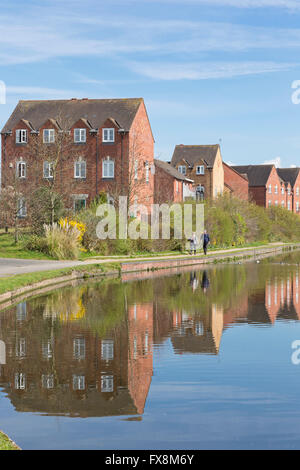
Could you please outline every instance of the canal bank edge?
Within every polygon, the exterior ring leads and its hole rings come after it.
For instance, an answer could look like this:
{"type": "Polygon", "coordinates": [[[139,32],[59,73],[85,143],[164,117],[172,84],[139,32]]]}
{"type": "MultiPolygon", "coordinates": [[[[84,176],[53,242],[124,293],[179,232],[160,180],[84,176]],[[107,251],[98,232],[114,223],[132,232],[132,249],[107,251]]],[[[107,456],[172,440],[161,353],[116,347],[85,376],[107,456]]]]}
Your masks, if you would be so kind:
{"type": "Polygon", "coordinates": [[[8,278],[0,278],[0,284],[3,279],[9,284],[9,279],[16,279],[17,276],[24,278],[24,286],[12,289],[4,293],[0,294],[0,309],[6,308],[14,303],[19,299],[24,299],[30,297],[34,294],[41,294],[52,290],[57,286],[61,287],[70,284],[75,281],[98,277],[119,277],[122,275],[130,273],[147,272],[185,267],[199,266],[205,264],[214,264],[227,262],[250,261],[250,260],[278,255],[293,250],[300,249],[300,243],[288,243],[283,244],[277,244],[265,245],[260,247],[244,248],[232,250],[227,250],[220,253],[212,253],[206,256],[192,255],[188,255],[182,258],[175,257],[159,258],[137,259],[129,261],[123,261],[108,263],[97,263],[79,267],[67,268],[58,270],[42,271],[34,274],[38,277],[45,277],[37,282],[31,282],[31,279],[25,280],[31,275],[25,274],[19,275],[8,278]]]}

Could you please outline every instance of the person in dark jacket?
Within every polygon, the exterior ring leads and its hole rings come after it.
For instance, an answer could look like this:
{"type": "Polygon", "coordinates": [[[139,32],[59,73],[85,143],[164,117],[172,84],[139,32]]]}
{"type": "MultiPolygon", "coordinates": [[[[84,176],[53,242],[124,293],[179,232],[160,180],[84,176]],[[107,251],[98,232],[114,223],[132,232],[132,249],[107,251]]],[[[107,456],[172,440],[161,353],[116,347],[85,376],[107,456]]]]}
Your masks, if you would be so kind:
{"type": "Polygon", "coordinates": [[[207,273],[208,272],[204,271],[202,276],[201,287],[203,289],[204,293],[206,292],[209,287],[210,284],[209,279],[207,275],[207,273]]]}
{"type": "Polygon", "coordinates": [[[205,256],[207,253],[207,247],[210,242],[210,238],[209,235],[206,230],[204,230],[203,237],[202,236],[203,244],[203,249],[205,256]]]}

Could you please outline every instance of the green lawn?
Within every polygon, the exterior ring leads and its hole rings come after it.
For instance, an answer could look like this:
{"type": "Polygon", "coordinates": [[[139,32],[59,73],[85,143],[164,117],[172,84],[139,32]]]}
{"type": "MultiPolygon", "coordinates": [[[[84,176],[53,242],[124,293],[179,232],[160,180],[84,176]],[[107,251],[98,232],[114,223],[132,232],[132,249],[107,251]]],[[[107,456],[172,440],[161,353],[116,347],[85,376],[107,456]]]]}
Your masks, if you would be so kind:
{"type": "Polygon", "coordinates": [[[20,448],[13,443],[4,433],[0,432],[0,450],[20,450],[20,448]]]}
{"type": "Polygon", "coordinates": [[[12,258],[35,259],[52,259],[52,258],[42,253],[38,252],[31,251],[26,249],[25,245],[29,237],[29,235],[25,232],[20,234],[20,240],[16,245],[14,241],[14,236],[12,232],[6,233],[0,232],[0,257],[7,258],[12,258]]]}

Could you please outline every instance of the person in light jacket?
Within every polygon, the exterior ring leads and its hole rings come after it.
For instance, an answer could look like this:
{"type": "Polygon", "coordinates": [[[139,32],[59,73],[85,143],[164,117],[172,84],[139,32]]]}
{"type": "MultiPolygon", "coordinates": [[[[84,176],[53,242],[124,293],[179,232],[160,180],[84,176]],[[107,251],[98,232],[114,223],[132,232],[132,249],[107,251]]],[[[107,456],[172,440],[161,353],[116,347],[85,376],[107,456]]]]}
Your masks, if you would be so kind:
{"type": "Polygon", "coordinates": [[[191,238],[189,239],[190,243],[190,252],[191,256],[192,254],[196,255],[196,251],[198,242],[197,237],[195,232],[193,232],[191,238]]]}

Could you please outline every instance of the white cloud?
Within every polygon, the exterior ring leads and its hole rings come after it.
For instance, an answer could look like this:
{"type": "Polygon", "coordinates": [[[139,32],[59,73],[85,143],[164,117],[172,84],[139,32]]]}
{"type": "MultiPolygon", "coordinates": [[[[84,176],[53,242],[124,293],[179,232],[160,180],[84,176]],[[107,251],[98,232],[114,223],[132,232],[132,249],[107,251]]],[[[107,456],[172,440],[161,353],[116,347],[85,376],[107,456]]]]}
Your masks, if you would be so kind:
{"type": "MultiPolygon", "coordinates": [[[[160,55],[184,53],[188,55],[216,51],[236,52],[257,49],[300,49],[300,28],[287,28],[261,27],[220,22],[170,19],[164,20],[128,15],[124,17],[114,12],[113,16],[95,2],[88,2],[93,8],[82,9],[78,2],[50,2],[46,2],[31,10],[29,5],[26,17],[15,12],[0,15],[0,65],[9,65],[38,62],[61,57],[88,57],[88,56],[116,58],[121,60],[131,54],[160,55]]],[[[295,3],[295,0],[286,1],[274,0],[255,1],[261,6],[269,3],[275,6],[295,3]]],[[[234,3],[239,7],[243,0],[209,0],[208,4],[223,5],[234,3]]],[[[253,5],[253,1],[248,0],[244,5],[253,5]]],[[[205,3],[205,0],[193,0],[200,2],[205,3]]],[[[165,2],[174,0],[160,0],[165,2]]],[[[296,2],[300,6],[300,0],[296,2]]]]}
{"type": "Polygon", "coordinates": [[[281,166],[281,157],[276,157],[276,158],[263,162],[263,164],[268,165],[272,164],[275,165],[276,168],[280,168],[281,166]]]}
{"type": "Polygon", "coordinates": [[[299,64],[286,63],[264,62],[214,62],[184,63],[141,63],[131,62],[128,65],[133,71],[153,79],[164,80],[200,80],[211,79],[230,78],[239,76],[277,72],[289,70],[297,66],[299,64]]]}

